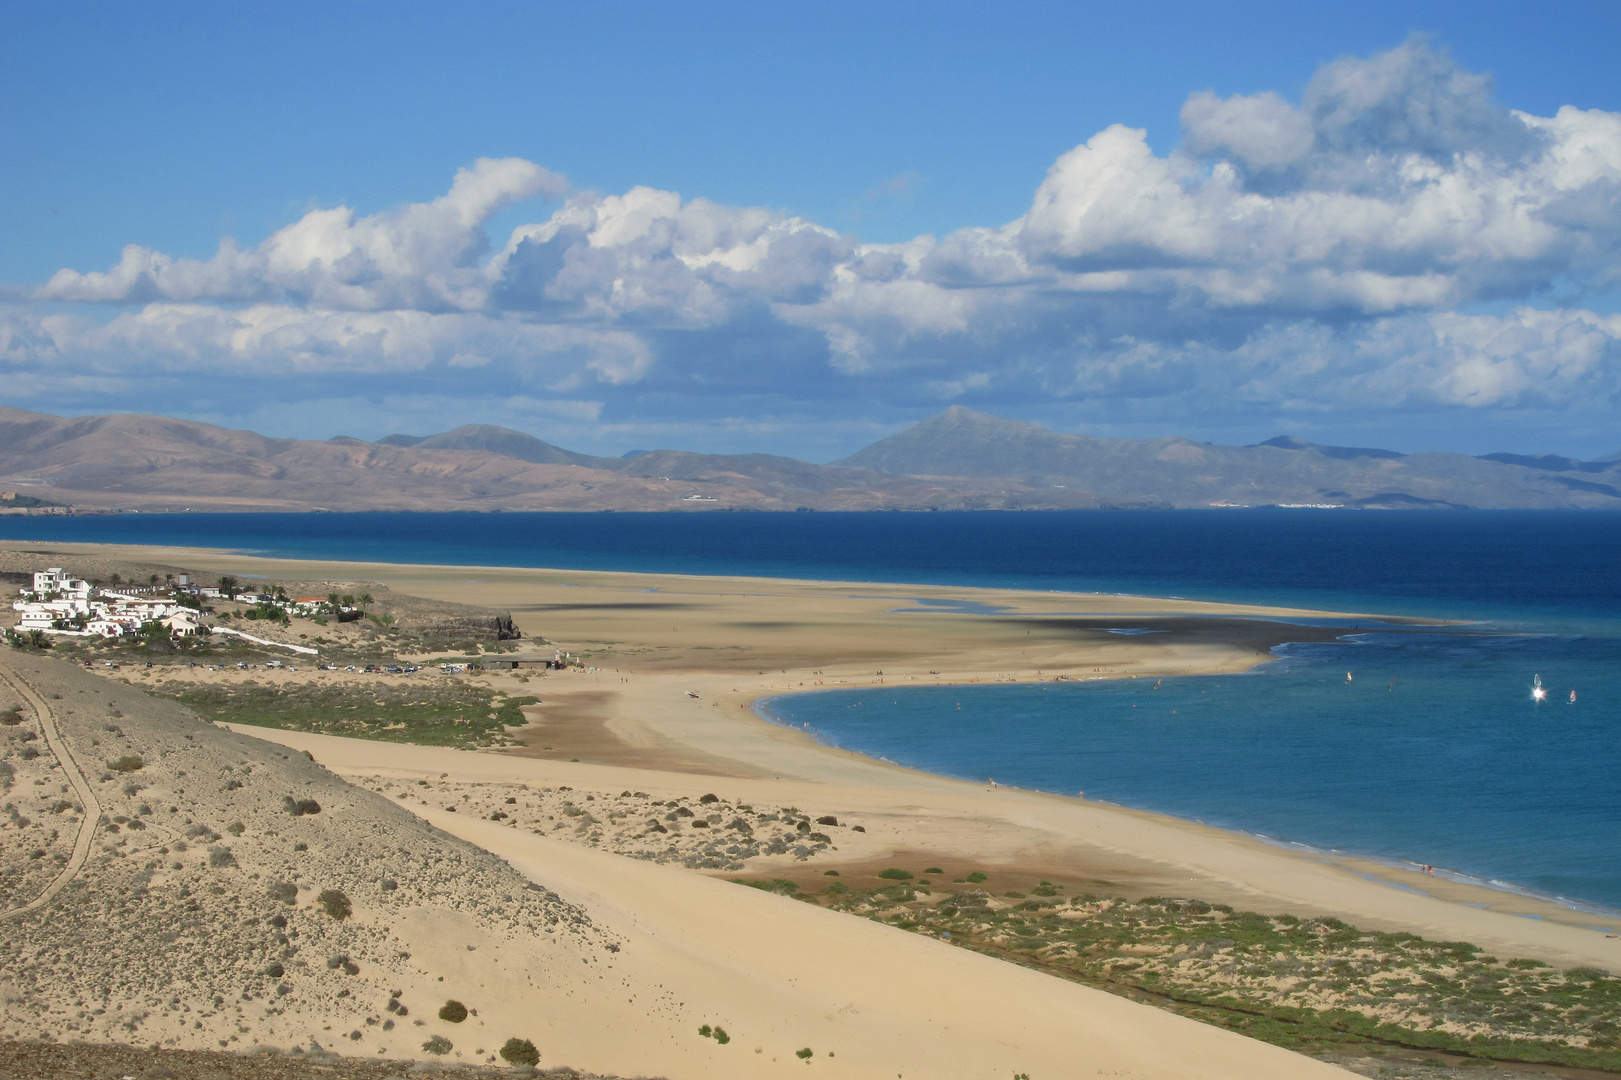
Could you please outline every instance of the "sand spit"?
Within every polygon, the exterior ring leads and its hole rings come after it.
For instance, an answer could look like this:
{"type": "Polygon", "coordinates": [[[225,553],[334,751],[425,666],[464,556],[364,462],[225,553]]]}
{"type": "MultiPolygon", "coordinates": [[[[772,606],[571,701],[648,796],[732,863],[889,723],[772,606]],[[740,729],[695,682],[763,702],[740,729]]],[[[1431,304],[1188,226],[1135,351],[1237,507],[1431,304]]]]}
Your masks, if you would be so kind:
{"type": "MultiPolygon", "coordinates": [[[[1573,921],[1604,921],[1486,890],[1413,885],[1390,870],[1288,849],[1180,821],[1071,798],[942,779],[816,745],[809,733],[761,723],[751,709],[759,698],[814,687],[1169,676],[1245,669],[1280,641],[1344,631],[1277,624],[1309,614],[1131,597],[460,567],[380,567],[239,558],[225,553],[144,551],[138,555],[223,572],[388,581],[400,593],[509,608],[527,633],[586,657],[587,667],[546,676],[509,673],[475,680],[487,687],[542,697],[515,736],[526,745],[500,754],[344,739],[268,729],[237,730],[304,751],[339,776],[372,787],[346,803],[415,824],[400,834],[453,844],[452,833],[504,860],[578,919],[577,968],[531,982],[523,927],[479,931],[485,891],[452,891],[402,913],[355,914],[411,941],[410,967],[421,974],[405,998],[412,1026],[442,977],[477,1012],[461,1028],[435,1021],[386,1054],[411,1054],[432,1030],[458,1045],[451,1055],[486,1062],[499,1032],[534,1038],[543,1063],[668,1076],[761,1076],[806,1062],[844,1075],[1165,1077],[1341,1075],[1325,1065],[942,943],[713,878],[875,874],[879,867],[939,865],[956,877],[969,867],[1051,879],[1065,889],[1195,897],[1247,909],[1335,916],[1366,926],[1472,940],[1498,953],[1621,967],[1621,943],[1573,921]],[[789,846],[742,857],[682,822],[681,840],[654,831],[640,804],[684,805],[697,815],[703,793],[726,803],[723,826],[746,807],[779,816],[799,812],[830,840],[802,857],[789,846]],[[698,1035],[700,1024],[730,1033],[726,1042],[698,1035]],[[1134,636],[1109,631],[1150,625],[1162,633],[1134,636]]],[[[324,1020],[316,1038],[346,1054],[377,1054],[374,1028],[324,1020]]],[[[404,824],[342,837],[357,860],[404,824]]],[[[347,951],[360,975],[335,976],[323,994],[365,978],[368,962],[347,951]]],[[[292,882],[268,858],[250,868],[292,882]]]]}
{"type": "Polygon", "coordinates": [[[751,708],[757,699],[821,687],[889,689],[900,686],[1156,677],[1249,669],[1283,641],[1324,639],[1374,624],[1392,632],[1426,632],[1424,621],[1136,596],[937,586],[466,566],[430,566],[267,559],[209,550],[84,544],[4,544],[0,548],[66,566],[112,559],[280,580],[382,583],[401,595],[510,611],[526,635],[544,637],[585,660],[590,670],[483,677],[486,689],[541,696],[530,727],[511,732],[541,761],[624,766],[604,788],[654,791],[650,773],[687,773],[688,780],[666,784],[666,796],[696,795],[725,778],[802,783],[797,791],[761,786],[747,796],[759,803],[866,813],[899,851],[915,840],[939,859],[957,845],[964,860],[988,861],[1088,890],[1190,896],[1260,911],[1341,917],[1361,926],[1473,941],[1495,953],[1621,970],[1621,919],[1573,910],[1542,900],[1326,853],[1294,850],[1164,817],[1049,795],[984,790],[822,747],[807,733],[761,723],[751,708]],[[1153,628],[1158,634],[1121,635],[1118,628],[1153,628]],[[830,802],[830,786],[847,805],[830,802]]]}

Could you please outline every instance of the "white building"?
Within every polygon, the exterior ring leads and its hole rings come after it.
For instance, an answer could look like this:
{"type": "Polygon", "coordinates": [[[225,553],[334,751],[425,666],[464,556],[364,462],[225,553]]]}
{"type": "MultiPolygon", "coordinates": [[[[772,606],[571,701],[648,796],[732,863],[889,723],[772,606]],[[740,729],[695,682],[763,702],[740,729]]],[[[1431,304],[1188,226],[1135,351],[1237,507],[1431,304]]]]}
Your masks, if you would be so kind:
{"type": "Polygon", "coordinates": [[[182,608],[160,620],[163,626],[178,635],[192,635],[198,633],[203,626],[199,613],[190,609],[182,608]]]}
{"type": "Polygon", "coordinates": [[[176,633],[193,635],[202,626],[200,613],[181,606],[172,599],[144,597],[103,589],[96,600],[90,600],[91,588],[87,582],[72,577],[59,567],[34,573],[34,591],[27,598],[13,602],[12,607],[20,616],[15,629],[118,637],[136,633],[149,622],[158,621],[176,633]],[[85,625],[83,630],[73,629],[81,619],[85,625]]]}
{"type": "Polygon", "coordinates": [[[89,598],[91,587],[88,582],[74,578],[59,567],[35,572],[33,576],[33,593],[42,597],[54,592],[66,597],[85,600],[89,598]]]}

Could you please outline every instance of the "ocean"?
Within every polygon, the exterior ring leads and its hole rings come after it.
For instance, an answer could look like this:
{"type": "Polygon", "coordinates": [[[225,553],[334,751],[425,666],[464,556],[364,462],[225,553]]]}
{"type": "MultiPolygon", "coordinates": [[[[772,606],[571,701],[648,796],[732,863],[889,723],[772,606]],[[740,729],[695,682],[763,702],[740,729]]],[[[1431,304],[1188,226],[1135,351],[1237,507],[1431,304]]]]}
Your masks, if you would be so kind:
{"type": "Polygon", "coordinates": [[[1621,906],[1621,515],[1565,512],[1124,511],[1060,513],[873,513],[137,515],[0,519],[0,538],[221,547],[283,557],[768,576],[1125,593],[1468,620],[1469,626],[1421,634],[1350,632],[1337,642],[1282,645],[1275,660],[1245,675],[1114,682],[824,691],[775,699],[765,709],[784,724],[810,724],[824,741],[942,774],[1097,798],[1327,850],[1434,865],[1441,871],[1609,911],[1621,906]],[[1549,696],[1533,701],[1533,680],[1540,676],[1549,696]]]}

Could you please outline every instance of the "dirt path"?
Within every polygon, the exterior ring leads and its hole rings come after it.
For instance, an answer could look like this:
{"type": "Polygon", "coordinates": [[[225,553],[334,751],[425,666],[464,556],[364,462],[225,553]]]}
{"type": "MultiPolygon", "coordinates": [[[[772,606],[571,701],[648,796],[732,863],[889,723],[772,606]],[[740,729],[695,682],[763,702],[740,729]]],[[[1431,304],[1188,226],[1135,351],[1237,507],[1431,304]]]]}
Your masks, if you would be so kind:
{"type": "Polygon", "coordinates": [[[78,875],[87,860],[102,813],[100,804],[92,788],[68,748],[44,699],[13,671],[0,668],[0,679],[12,686],[35,711],[48,746],[61,765],[83,806],[80,826],[71,857],[61,871],[35,899],[24,905],[0,913],[0,920],[9,919],[40,908],[50,901],[78,875]]]}

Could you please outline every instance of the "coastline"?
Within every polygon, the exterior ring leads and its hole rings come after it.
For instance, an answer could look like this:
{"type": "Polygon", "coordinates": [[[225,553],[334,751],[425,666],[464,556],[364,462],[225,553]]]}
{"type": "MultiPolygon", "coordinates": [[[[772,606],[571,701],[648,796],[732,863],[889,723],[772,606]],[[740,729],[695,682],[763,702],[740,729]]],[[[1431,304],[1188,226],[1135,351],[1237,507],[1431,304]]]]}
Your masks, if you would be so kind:
{"type": "MultiPolygon", "coordinates": [[[[1621,908],[1612,908],[1598,902],[1569,898],[1497,878],[1487,878],[1448,866],[1423,864],[1402,856],[1372,854],[1345,848],[1333,848],[1230,824],[1211,824],[1202,818],[1093,797],[1086,801],[1091,804],[1127,812],[1150,814],[1244,838],[1310,859],[1331,861],[1359,877],[1418,895],[1437,895],[1437,887],[1454,899],[1464,900],[1466,893],[1453,894],[1447,885],[1502,894],[1562,909],[1571,921],[1605,933],[1614,933],[1621,924],[1621,908]],[[1600,927],[1580,922],[1583,915],[1605,920],[1609,925],[1600,927]]],[[[878,763],[973,785],[978,781],[966,775],[904,764],[884,756],[824,741],[813,731],[818,744],[835,753],[857,753],[878,763]]],[[[759,699],[751,705],[761,721],[793,732],[800,728],[771,710],[774,703],[793,699],[794,693],[759,699]]],[[[1063,797],[1065,793],[1042,787],[1027,787],[999,780],[997,789],[1063,797]]],[[[1527,917],[1543,917],[1537,912],[1515,910],[1527,917]]]]}
{"type": "MultiPolygon", "coordinates": [[[[597,572],[272,560],[216,550],[117,547],[120,556],[271,577],[380,581],[402,592],[510,609],[526,631],[601,657],[600,670],[536,680],[544,700],[518,734],[529,746],[503,755],[442,753],[459,774],[482,775],[498,760],[520,758],[552,781],[608,769],[618,781],[671,791],[724,779],[738,794],[779,803],[817,803],[882,819],[867,837],[840,847],[845,866],[911,857],[997,867],[1002,872],[1227,902],[1255,910],[1338,916],[1358,925],[1474,942],[1489,949],[1561,964],[1621,968],[1621,919],[1564,907],[1551,900],[1227,831],[1156,813],[933,776],[835,749],[755,715],[755,702],[815,686],[1044,680],[1066,670],[1073,676],[1129,677],[1239,671],[1270,658],[1270,644],[1305,639],[1308,628],[1266,619],[1353,619],[1377,616],[1146,598],[923,586],[597,572]],[[1126,614],[1164,619],[1176,632],[1135,638],[1106,634],[1102,625],[1126,614]],[[1001,607],[995,615],[897,607],[918,598],[1001,607]],[[751,644],[724,655],[724,642],[741,636],[751,644]]],[[[106,554],[112,545],[17,545],[31,549],[106,554]]],[[[294,745],[296,733],[254,730],[251,734],[294,745]]]]}

